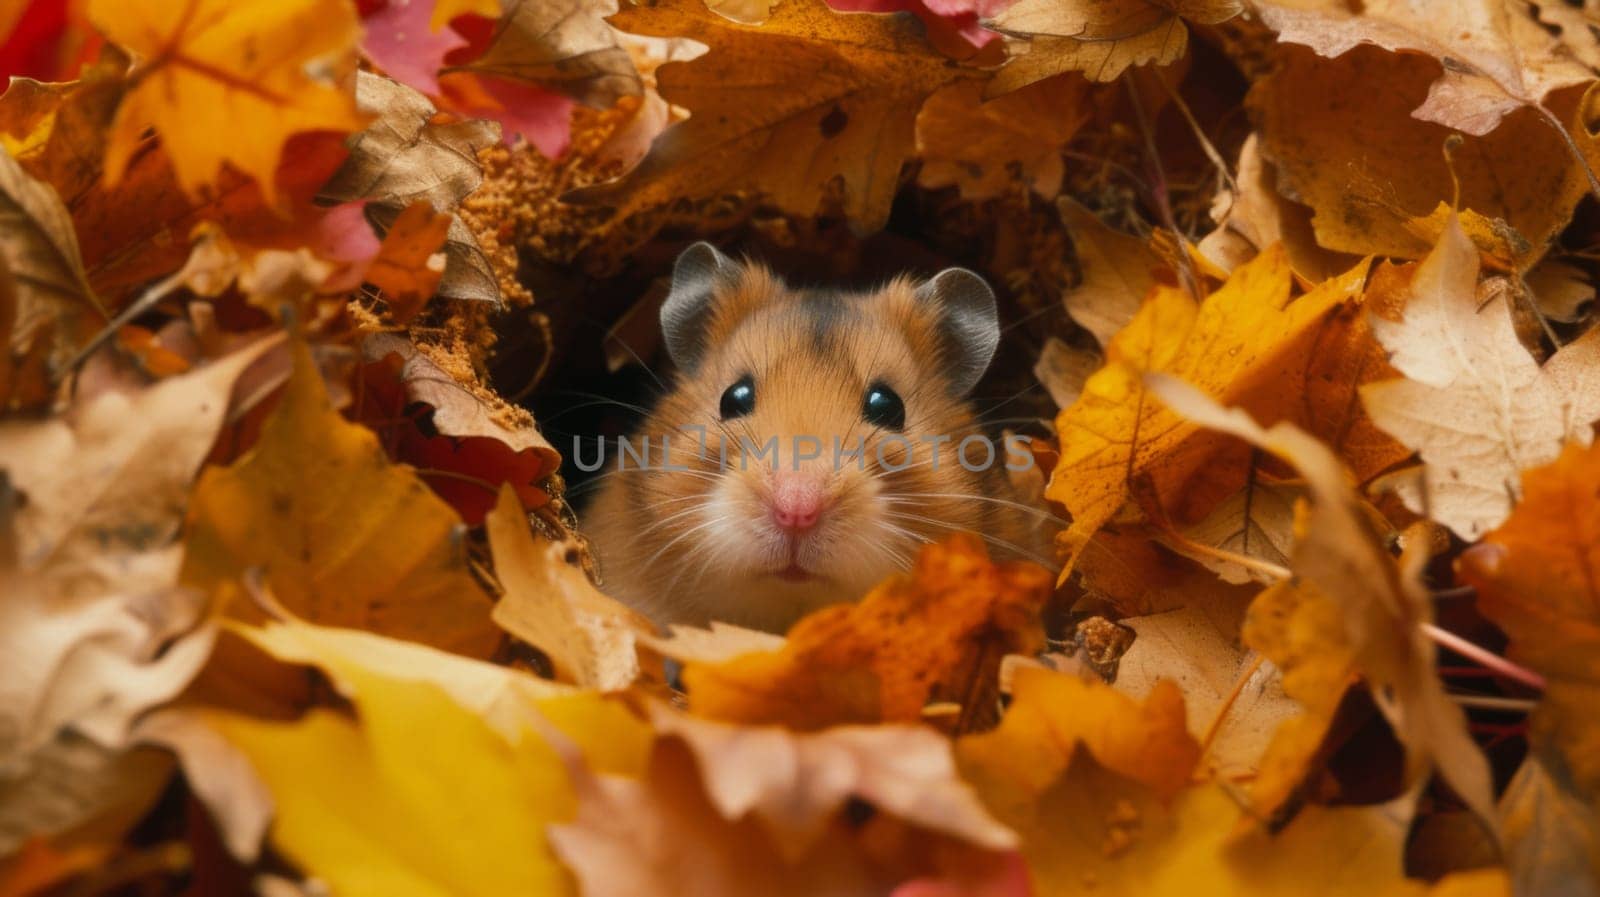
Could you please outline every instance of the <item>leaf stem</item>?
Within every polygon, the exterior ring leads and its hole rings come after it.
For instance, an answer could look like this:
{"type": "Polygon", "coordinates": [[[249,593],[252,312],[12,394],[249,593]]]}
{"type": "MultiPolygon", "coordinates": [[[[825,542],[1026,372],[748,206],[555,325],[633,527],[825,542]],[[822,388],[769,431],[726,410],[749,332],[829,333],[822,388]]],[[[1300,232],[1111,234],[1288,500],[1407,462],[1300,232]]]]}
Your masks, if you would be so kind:
{"type": "Polygon", "coordinates": [[[1244,669],[1217,710],[1201,740],[1200,747],[1202,757],[1208,752],[1220,730],[1228,714],[1245,687],[1265,663],[1265,656],[1252,651],[1255,656],[1253,661],[1244,669]]]}
{"type": "Polygon", "coordinates": [[[1450,694],[1449,697],[1452,702],[1464,707],[1522,713],[1531,712],[1536,706],[1538,701],[1531,699],[1491,696],[1456,694],[1450,694]]]}
{"type": "Polygon", "coordinates": [[[1540,691],[1546,689],[1546,681],[1542,676],[1489,651],[1431,623],[1420,623],[1420,629],[1436,644],[1456,652],[1508,678],[1540,691]]]}

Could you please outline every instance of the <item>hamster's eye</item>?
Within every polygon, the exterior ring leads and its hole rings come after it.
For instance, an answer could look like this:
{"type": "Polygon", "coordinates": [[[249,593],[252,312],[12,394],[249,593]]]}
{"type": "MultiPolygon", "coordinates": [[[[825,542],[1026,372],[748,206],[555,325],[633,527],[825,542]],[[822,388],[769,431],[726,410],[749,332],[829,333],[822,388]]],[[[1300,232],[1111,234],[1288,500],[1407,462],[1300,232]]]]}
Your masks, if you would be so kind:
{"type": "Polygon", "coordinates": [[[891,388],[879,381],[869,386],[863,400],[862,415],[866,421],[878,427],[897,431],[903,429],[905,424],[905,408],[902,400],[891,388]]]}
{"type": "Polygon", "coordinates": [[[755,405],[755,391],[752,377],[747,374],[726,389],[720,400],[720,416],[723,421],[745,416],[753,412],[755,405]]]}

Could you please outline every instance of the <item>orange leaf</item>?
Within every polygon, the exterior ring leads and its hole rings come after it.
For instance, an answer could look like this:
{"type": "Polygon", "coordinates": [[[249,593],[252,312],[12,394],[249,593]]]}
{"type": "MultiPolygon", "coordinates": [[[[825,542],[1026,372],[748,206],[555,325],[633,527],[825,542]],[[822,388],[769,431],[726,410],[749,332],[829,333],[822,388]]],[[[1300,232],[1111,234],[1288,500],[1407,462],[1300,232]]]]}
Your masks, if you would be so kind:
{"type": "Polygon", "coordinates": [[[999,661],[1007,653],[1032,653],[1044,645],[1039,614],[1049,594],[1049,574],[1038,566],[1025,562],[992,563],[976,537],[961,535],[923,549],[912,571],[884,581],[858,604],[825,608],[802,619],[791,630],[783,650],[751,654],[718,664],[689,663],[683,674],[692,711],[704,716],[732,722],[783,724],[809,731],[843,723],[918,720],[928,701],[956,701],[963,706],[962,728],[993,717],[999,661]]]}
{"type": "Polygon", "coordinates": [[[1571,443],[1555,462],[1523,473],[1523,498],[1507,521],[1457,562],[1462,577],[1478,589],[1481,611],[1511,636],[1510,655],[1548,677],[1548,686],[1534,718],[1535,734],[1552,742],[1566,757],[1579,788],[1592,804],[1600,801],[1600,718],[1594,711],[1600,703],[1600,444],[1584,448],[1571,443]]]}
{"type": "Polygon", "coordinates": [[[381,290],[388,301],[391,315],[397,323],[406,324],[414,317],[436,290],[443,272],[443,256],[439,255],[453,216],[447,213],[435,213],[428,200],[416,200],[402,211],[383,239],[379,253],[366,272],[365,279],[381,290]]]}

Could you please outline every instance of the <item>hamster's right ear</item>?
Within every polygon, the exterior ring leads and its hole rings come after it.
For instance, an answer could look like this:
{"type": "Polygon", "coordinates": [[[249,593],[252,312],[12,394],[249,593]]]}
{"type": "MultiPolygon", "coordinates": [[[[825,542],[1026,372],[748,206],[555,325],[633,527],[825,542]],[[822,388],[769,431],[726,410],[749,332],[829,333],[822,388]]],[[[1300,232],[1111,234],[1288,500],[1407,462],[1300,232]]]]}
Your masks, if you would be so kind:
{"type": "Polygon", "coordinates": [[[683,372],[693,371],[706,349],[706,331],[715,307],[714,302],[718,289],[731,283],[737,274],[738,265],[709,243],[703,241],[693,244],[680,254],[674,266],[670,291],[661,309],[660,320],[666,347],[673,362],[683,372]]]}

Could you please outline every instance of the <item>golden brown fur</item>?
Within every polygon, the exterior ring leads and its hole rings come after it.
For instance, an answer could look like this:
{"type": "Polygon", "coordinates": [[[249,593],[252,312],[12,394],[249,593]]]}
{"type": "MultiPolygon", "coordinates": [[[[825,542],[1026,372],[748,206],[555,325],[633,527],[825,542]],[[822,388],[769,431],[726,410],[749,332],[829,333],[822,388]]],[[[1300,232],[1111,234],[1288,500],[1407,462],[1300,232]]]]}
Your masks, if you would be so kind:
{"type": "MultiPolygon", "coordinates": [[[[607,480],[586,518],[606,590],[664,623],[722,621],[781,631],[802,614],[825,604],[856,599],[883,577],[908,565],[920,543],[966,529],[984,535],[997,554],[1046,555],[1042,517],[1015,503],[1005,468],[1006,446],[994,439],[995,461],[983,472],[970,471],[957,462],[956,445],[967,435],[984,433],[972,410],[952,387],[938,309],[918,299],[913,282],[901,279],[865,295],[791,290],[758,265],[744,265],[718,291],[704,325],[704,350],[691,374],[682,374],[647,419],[633,444],[649,441],[650,469],[639,470],[631,456],[619,472],[616,444],[607,445],[607,480]],[[802,546],[784,542],[763,511],[775,478],[768,460],[750,453],[777,436],[779,465],[794,465],[823,481],[830,507],[802,546]],[[910,441],[910,466],[898,472],[887,468],[906,464],[905,445],[862,419],[862,394],[874,382],[886,383],[902,397],[906,411],[903,437],[910,441]],[[751,415],[721,422],[718,408],[723,391],[742,376],[753,375],[757,400],[751,415]],[[833,444],[824,444],[820,459],[798,460],[793,439],[807,435],[851,450],[862,437],[865,458],[835,461],[833,444]],[[817,581],[794,583],[771,575],[791,553],[819,575],[817,581]],[[948,435],[936,466],[925,436],[948,435]],[[662,470],[664,458],[687,471],[662,470]],[[703,453],[696,428],[704,428],[706,445],[703,453]]],[[[987,452],[974,442],[968,458],[979,464],[987,452]]]]}

